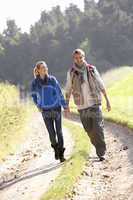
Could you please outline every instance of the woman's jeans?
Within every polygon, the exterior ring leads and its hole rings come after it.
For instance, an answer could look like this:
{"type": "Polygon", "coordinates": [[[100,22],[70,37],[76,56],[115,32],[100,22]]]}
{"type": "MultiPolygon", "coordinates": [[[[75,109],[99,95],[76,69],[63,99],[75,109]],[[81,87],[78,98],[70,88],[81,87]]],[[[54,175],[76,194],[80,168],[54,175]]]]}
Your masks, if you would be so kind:
{"type": "Polygon", "coordinates": [[[61,107],[57,107],[59,108],[55,108],[50,110],[43,110],[42,113],[43,119],[45,123],[46,127],[48,131],[51,144],[52,147],[54,147],[58,145],[59,148],[62,149],[63,149],[64,143],[62,129],[62,118],[61,107]]]}

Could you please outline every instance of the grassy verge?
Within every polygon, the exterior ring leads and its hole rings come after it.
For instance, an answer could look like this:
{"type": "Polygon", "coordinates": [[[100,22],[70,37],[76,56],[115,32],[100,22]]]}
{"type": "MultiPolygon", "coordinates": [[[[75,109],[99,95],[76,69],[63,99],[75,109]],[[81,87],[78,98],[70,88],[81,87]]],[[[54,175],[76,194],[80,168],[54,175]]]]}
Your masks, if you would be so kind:
{"type": "Polygon", "coordinates": [[[125,125],[131,129],[133,129],[133,72],[128,75],[125,75],[125,78],[124,78],[120,81],[113,84],[108,90],[108,95],[109,95],[112,107],[112,111],[108,113],[108,112],[105,111],[105,100],[103,105],[104,117],[108,120],[110,120],[120,124],[125,125]]]}
{"type": "Polygon", "coordinates": [[[31,112],[28,106],[24,105],[25,104],[20,103],[19,97],[19,93],[16,87],[12,85],[6,84],[1,83],[0,86],[0,150],[1,148],[0,155],[0,161],[4,158],[9,154],[12,153],[14,153],[24,138],[26,131],[26,124],[27,124],[29,119],[30,119],[31,112]]]}
{"type": "Polygon", "coordinates": [[[75,143],[72,155],[70,159],[63,164],[62,170],[58,177],[56,178],[51,187],[43,196],[41,200],[61,200],[65,198],[65,196],[67,196],[71,195],[72,189],[76,181],[83,170],[89,152],[90,146],[90,144],[87,136],[84,131],[81,127],[77,125],[78,126],[73,125],[73,123],[67,120],[64,120],[64,124],[67,129],[68,127],[69,132],[71,133],[75,143]]]}
{"type": "Polygon", "coordinates": [[[124,78],[125,78],[126,74],[127,76],[129,75],[133,72],[133,68],[126,66],[128,67],[124,66],[126,67],[118,67],[114,69],[111,69],[101,75],[103,80],[104,80],[106,87],[109,88],[115,83],[118,82],[124,78]]]}
{"type": "MultiPolygon", "coordinates": [[[[122,67],[117,70],[115,69],[105,73],[105,74],[102,75],[104,81],[107,88],[107,92],[110,99],[112,108],[111,112],[107,112],[106,110],[105,101],[103,98],[103,114],[105,119],[124,125],[125,125],[131,129],[133,129],[133,68],[129,67],[122,67]]],[[[73,99],[71,99],[70,105],[72,113],[78,114],[76,107],[73,102],[73,99]]]]}

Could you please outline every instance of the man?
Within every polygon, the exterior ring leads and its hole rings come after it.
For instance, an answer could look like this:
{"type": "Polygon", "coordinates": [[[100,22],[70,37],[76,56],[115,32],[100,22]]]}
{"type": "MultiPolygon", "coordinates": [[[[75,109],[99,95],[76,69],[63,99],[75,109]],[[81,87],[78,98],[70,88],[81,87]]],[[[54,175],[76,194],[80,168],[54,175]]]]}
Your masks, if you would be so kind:
{"type": "Polygon", "coordinates": [[[60,163],[65,161],[64,154],[65,149],[64,146],[64,142],[62,130],[62,119],[61,121],[62,116],[61,111],[61,107],[63,107],[65,112],[66,112],[68,107],[63,96],[59,83],[55,77],[48,74],[48,69],[47,64],[43,61],[38,61],[35,66],[34,69],[33,74],[34,72],[34,78],[31,85],[31,90],[32,94],[31,95],[35,104],[41,112],[47,129],[48,131],[51,144],[51,147],[54,149],[55,153],[55,158],[56,160],[60,159],[60,163]]]}
{"type": "Polygon", "coordinates": [[[101,92],[105,98],[107,107],[107,110],[110,111],[111,109],[110,103],[108,98],[104,84],[95,66],[88,64],[85,59],[85,55],[84,51],[80,49],[76,49],[73,53],[73,64],[72,68],[68,71],[67,75],[66,92],[66,99],[68,106],[69,104],[69,100],[72,93],[74,100],[74,101],[77,106],[78,111],[80,115],[80,118],[84,128],[88,135],[92,144],[96,147],[96,152],[101,162],[105,159],[104,157],[106,150],[106,146],[104,138],[104,121],[102,116],[101,103],[102,99],[101,96],[101,92]]]}

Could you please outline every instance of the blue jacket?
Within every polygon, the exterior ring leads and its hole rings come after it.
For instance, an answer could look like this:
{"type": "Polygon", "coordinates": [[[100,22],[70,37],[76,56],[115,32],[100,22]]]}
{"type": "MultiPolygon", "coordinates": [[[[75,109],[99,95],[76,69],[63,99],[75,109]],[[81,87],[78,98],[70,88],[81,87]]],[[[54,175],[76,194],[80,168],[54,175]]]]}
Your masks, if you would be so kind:
{"type": "Polygon", "coordinates": [[[57,108],[61,106],[63,106],[64,109],[67,108],[67,104],[62,93],[59,83],[55,77],[50,75],[48,75],[48,78],[47,83],[44,83],[42,79],[39,77],[35,78],[32,82],[31,87],[31,95],[33,100],[37,107],[41,108],[42,109],[52,109],[57,108]]]}

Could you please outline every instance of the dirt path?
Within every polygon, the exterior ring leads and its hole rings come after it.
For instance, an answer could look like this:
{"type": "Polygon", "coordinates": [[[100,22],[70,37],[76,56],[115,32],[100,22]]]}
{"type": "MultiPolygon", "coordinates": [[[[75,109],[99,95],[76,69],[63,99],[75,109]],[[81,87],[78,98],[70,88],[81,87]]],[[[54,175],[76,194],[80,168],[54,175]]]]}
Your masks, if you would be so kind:
{"type": "MultiPolygon", "coordinates": [[[[108,149],[105,162],[99,162],[95,154],[95,150],[92,146],[92,151],[90,156],[87,161],[85,169],[82,176],[78,181],[75,186],[71,200],[133,200],[133,132],[125,128],[109,122],[105,122],[105,133],[106,141],[108,149]]],[[[40,113],[36,113],[33,117],[29,126],[30,133],[24,143],[20,148],[16,155],[11,155],[2,163],[0,169],[0,182],[2,183],[4,177],[5,182],[14,178],[14,176],[18,177],[18,182],[8,185],[0,191],[0,199],[3,200],[39,200],[42,195],[48,188],[55,178],[59,173],[61,169],[61,166],[58,161],[54,161],[53,152],[50,146],[48,135],[43,122],[42,117],[40,113]]],[[[66,157],[69,157],[71,153],[73,144],[70,136],[68,133],[67,129],[63,128],[64,132],[65,142],[67,145],[66,157]]],[[[82,126],[76,119],[75,126],[82,126]]]]}
{"type": "MultiPolygon", "coordinates": [[[[48,188],[53,181],[59,173],[61,169],[61,165],[59,161],[55,161],[53,151],[50,146],[50,144],[48,136],[41,114],[37,112],[32,118],[30,124],[28,124],[28,131],[30,131],[26,139],[18,151],[15,155],[11,155],[1,164],[0,171],[0,200],[28,200],[30,199],[35,200],[39,200],[42,195],[48,188]],[[7,182],[4,187],[3,181],[7,182]]],[[[63,131],[65,139],[65,144],[67,144],[67,148],[65,154],[67,159],[70,155],[72,150],[73,143],[69,134],[67,130],[63,126],[63,131]]]]}
{"type": "MultiPolygon", "coordinates": [[[[133,132],[121,126],[117,125],[113,123],[105,122],[105,136],[108,150],[106,156],[106,161],[100,162],[98,160],[95,153],[95,150],[92,146],[92,151],[89,158],[84,171],[81,177],[77,183],[73,191],[73,196],[70,200],[133,200],[133,132]]],[[[77,125],[82,125],[78,122],[73,122],[77,125]]]]}

